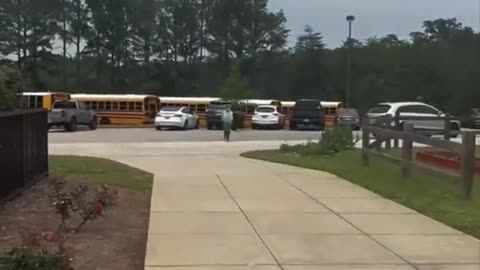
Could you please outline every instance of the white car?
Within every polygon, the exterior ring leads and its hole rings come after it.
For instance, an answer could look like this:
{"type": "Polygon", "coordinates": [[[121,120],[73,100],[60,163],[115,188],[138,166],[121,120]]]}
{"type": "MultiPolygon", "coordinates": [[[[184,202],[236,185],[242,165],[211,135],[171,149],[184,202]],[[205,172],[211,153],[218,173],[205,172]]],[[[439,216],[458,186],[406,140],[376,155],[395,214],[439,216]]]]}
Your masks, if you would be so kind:
{"type": "Polygon", "coordinates": [[[187,107],[166,107],[161,110],[157,115],[155,119],[155,129],[160,130],[163,128],[178,128],[186,130],[189,129],[194,129],[198,128],[199,124],[198,116],[187,107]]]}
{"type": "Polygon", "coordinates": [[[285,118],[283,114],[279,112],[278,108],[275,106],[265,105],[256,107],[255,113],[252,117],[252,129],[256,129],[260,127],[274,127],[278,129],[284,128],[285,118]]]}
{"type": "MultiPolygon", "coordinates": [[[[445,129],[445,121],[441,118],[446,116],[443,112],[432,106],[421,102],[398,102],[396,103],[381,103],[372,108],[367,114],[368,117],[371,123],[375,122],[375,118],[377,118],[388,115],[395,117],[398,111],[401,117],[417,117],[420,119],[400,121],[402,126],[404,122],[413,124],[415,130],[434,131],[440,131],[445,129]],[[429,118],[422,121],[421,117],[429,118]],[[438,120],[434,119],[438,116],[438,120]]],[[[452,135],[454,136],[458,135],[461,126],[459,121],[455,120],[451,120],[451,125],[452,135]]]]}

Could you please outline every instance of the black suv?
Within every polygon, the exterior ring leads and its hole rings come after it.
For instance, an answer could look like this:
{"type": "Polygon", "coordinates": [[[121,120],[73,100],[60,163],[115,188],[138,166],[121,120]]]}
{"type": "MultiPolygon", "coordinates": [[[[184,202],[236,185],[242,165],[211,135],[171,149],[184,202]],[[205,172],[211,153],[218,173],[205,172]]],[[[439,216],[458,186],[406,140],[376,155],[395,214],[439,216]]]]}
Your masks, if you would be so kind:
{"type": "Polygon", "coordinates": [[[244,114],[239,110],[239,106],[237,101],[231,100],[221,100],[217,101],[210,102],[210,106],[207,112],[207,127],[209,130],[214,129],[223,129],[222,112],[229,106],[232,112],[233,112],[234,118],[232,129],[236,130],[240,129],[244,127],[244,114]]]}
{"type": "Polygon", "coordinates": [[[296,101],[290,119],[290,129],[295,130],[301,127],[306,128],[315,128],[321,130],[325,129],[325,113],[319,100],[311,99],[302,99],[296,101]]]}

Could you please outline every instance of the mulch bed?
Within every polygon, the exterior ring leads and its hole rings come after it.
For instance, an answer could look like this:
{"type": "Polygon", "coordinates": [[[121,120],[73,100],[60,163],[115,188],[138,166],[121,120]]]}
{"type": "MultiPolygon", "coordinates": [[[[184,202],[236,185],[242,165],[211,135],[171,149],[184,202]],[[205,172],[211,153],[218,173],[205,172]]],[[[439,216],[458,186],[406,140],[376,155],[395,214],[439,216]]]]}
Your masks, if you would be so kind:
{"type": "MultiPolygon", "coordinates": [[[[117,206],[107,212],[105,218],[86,224],[80,232],[76,234],[69,240],[68,245],[73,248],[73,267],[77,270],[144,270],[144,262],[149,220],[150,198],[144,194],[118,189],[120,197],[117,206]]],[[[52,193],[51,181],[46,179],[38,183],[16,198],[0,206],[0,250],[8,250],[18,246],[22,243],[19,231],[24,230],[31,232],[48,232],[55,231],[60,222],[60,218],[51,205],[51,201],[48,195],[52,193]]],[[[85,183],[69,180],[66,185],[67,189],[85,183]]],[[[95,189],[98,185],[84,184],[95,189]]]]}

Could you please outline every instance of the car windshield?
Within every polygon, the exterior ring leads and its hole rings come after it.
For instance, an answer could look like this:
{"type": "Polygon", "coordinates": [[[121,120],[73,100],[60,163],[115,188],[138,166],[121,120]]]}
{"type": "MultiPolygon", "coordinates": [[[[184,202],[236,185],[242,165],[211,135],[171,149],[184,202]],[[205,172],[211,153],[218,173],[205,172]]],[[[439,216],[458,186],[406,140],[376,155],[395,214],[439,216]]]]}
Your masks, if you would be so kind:
{"type": "Polygon", "coordinates": [[[275,112],[275,109],[271,107],[258,107],[257,110],[257,112],[262,113],[271,113],[275,112]]]}
{"type": "Polygon", "coordinates": [[[76,104],[75,102],[67,101],[63,101],[61,102],[55,102],[54,107],[52,108],[57,109],[76,109],[76,104]]]}
{"type": "Polygon", "coordinates": [[[178,107],[168,107],[164,108],[160,111],[163,112],[176,112],[180,110],[180,108],[178,107]]]}
{"type": "Polygon", "coordinates": [[[338,115],[341,116],[352,116],[356,117],[360,115],[358,114],[357,110],[353,109],[341,109],[338,111],[338,115]]]}
{"type": "Polygon", "coordinates": [[[379,114],[384,113],[385,113],[389,111],[391,107],[390,105],[378,105],[374,107],[367,113],[379,114]]]}

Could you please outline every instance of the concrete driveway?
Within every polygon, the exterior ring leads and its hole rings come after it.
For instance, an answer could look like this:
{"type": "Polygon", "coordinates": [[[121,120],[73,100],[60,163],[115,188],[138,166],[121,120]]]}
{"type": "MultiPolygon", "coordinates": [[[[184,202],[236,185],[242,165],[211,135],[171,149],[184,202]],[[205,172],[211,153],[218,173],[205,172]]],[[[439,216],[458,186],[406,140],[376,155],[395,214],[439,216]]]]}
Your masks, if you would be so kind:
{"type": "Polygon", "coordinates": [[[156,143],[88,144],[50,144],[52,154],[86,155],[110,158],[151,172],[155,174],[146,262],[146,270],[172,269],[177,270],[242,270],[246,269],[265,270],[287,269],[292,270],[367,270],[409,270],[413,269],[466,270],[480,270],[480,248],[479,241],[375,194],[330,174],[241,158],[237,155],[245,150],[277,148],[281,141],[263,142],[156,143]]]}

